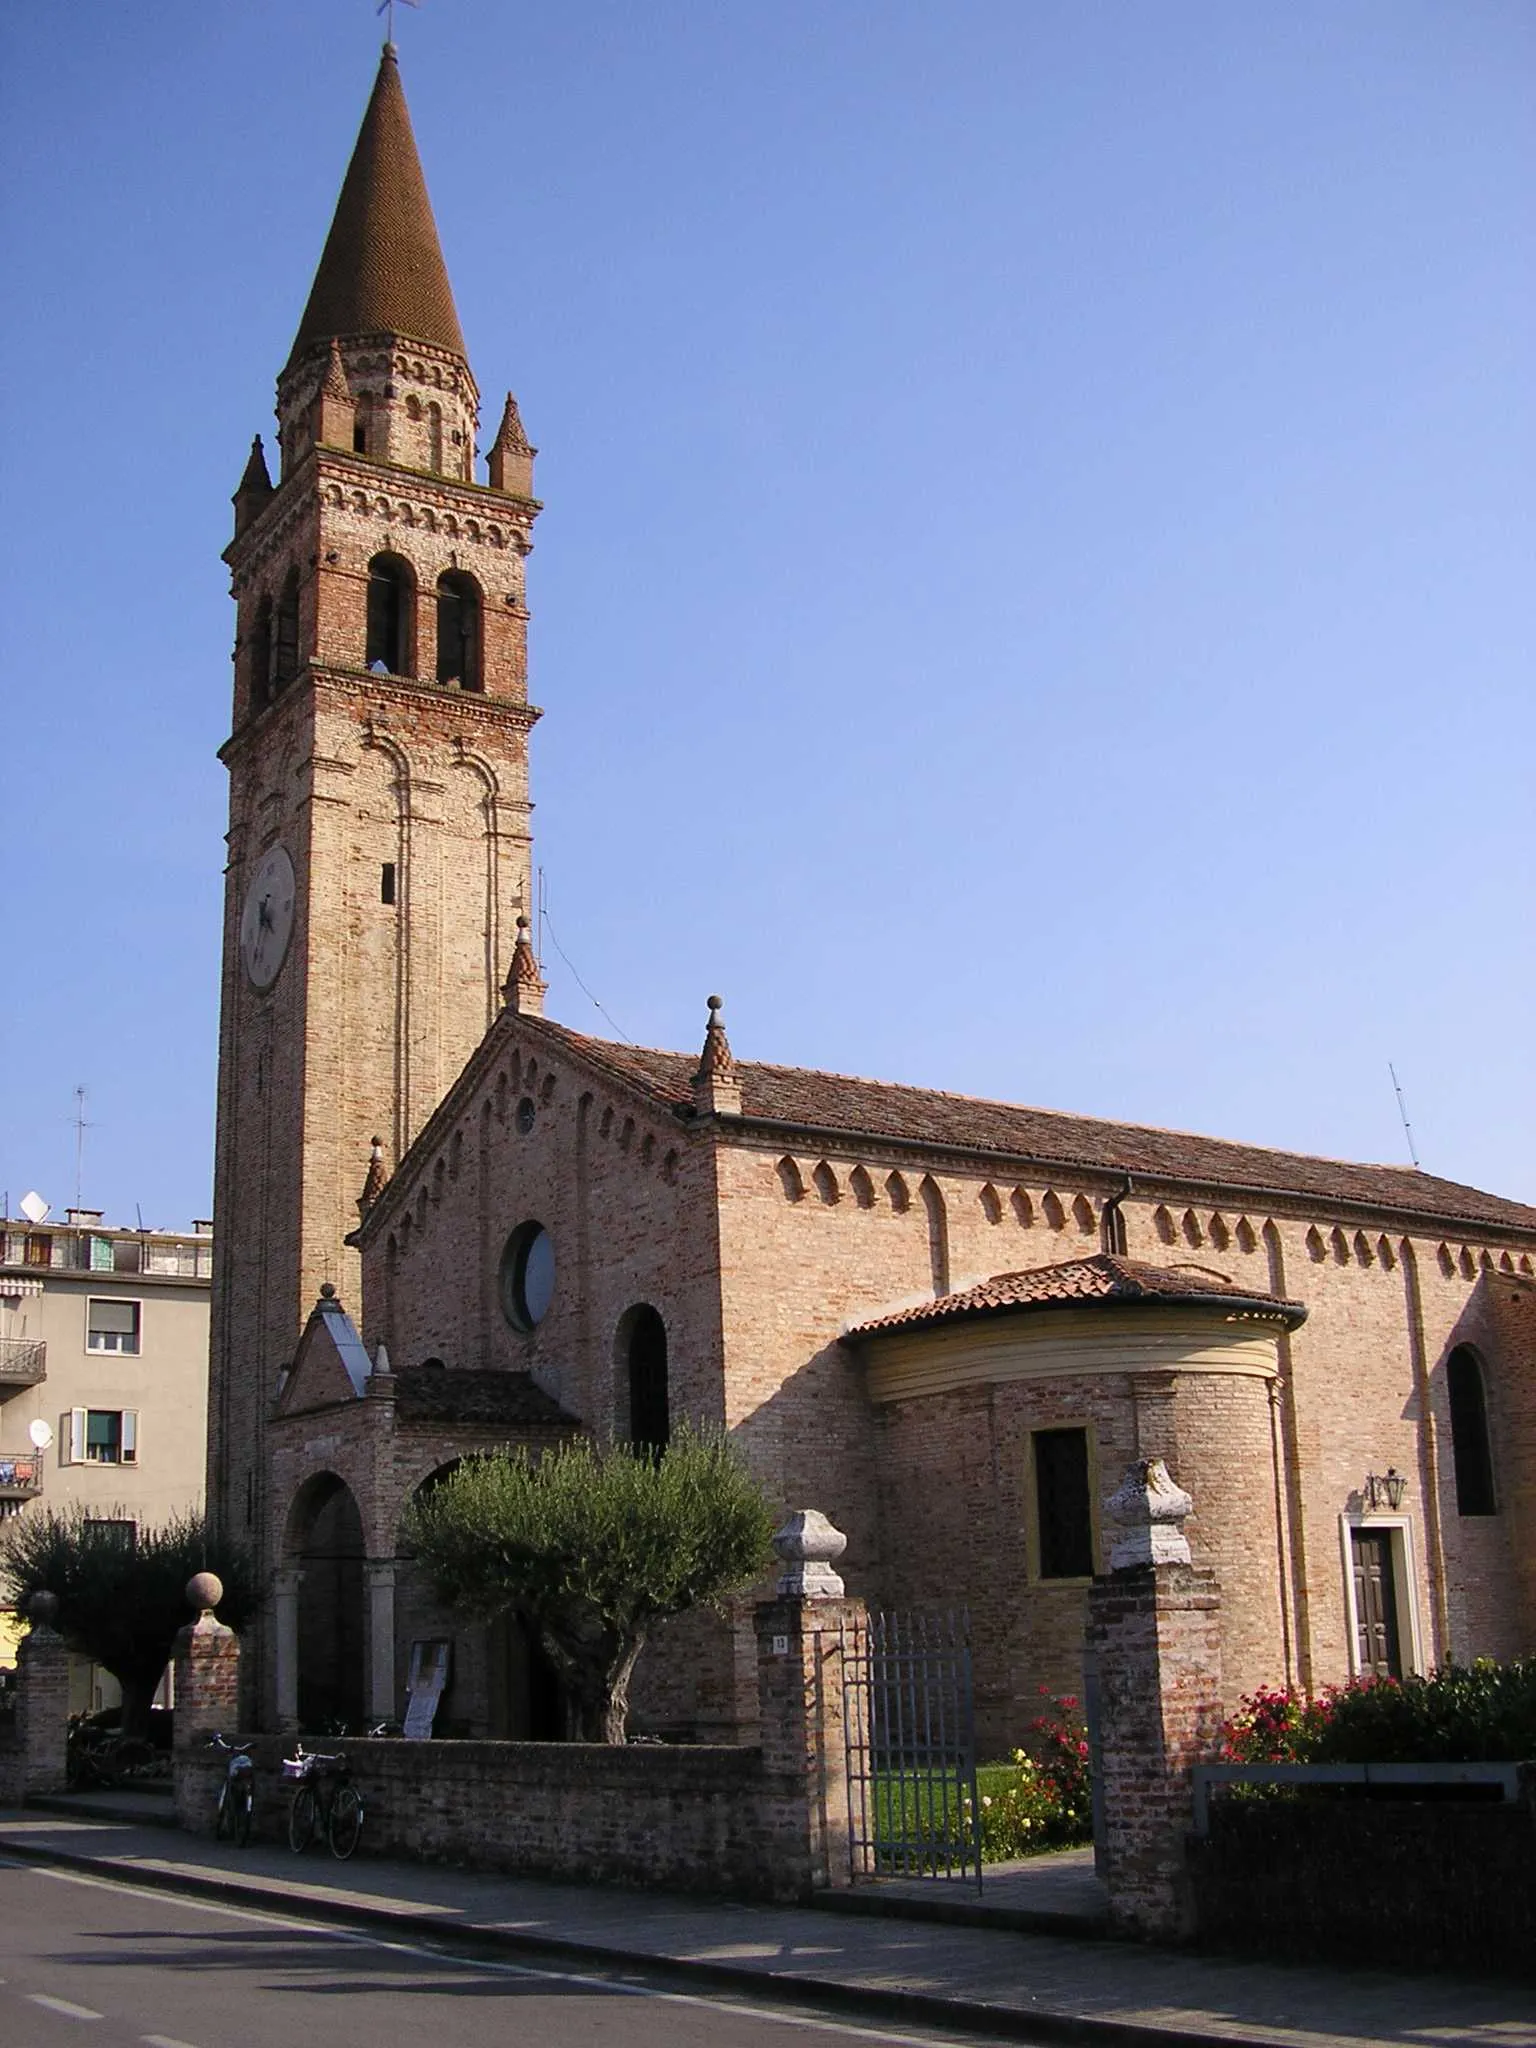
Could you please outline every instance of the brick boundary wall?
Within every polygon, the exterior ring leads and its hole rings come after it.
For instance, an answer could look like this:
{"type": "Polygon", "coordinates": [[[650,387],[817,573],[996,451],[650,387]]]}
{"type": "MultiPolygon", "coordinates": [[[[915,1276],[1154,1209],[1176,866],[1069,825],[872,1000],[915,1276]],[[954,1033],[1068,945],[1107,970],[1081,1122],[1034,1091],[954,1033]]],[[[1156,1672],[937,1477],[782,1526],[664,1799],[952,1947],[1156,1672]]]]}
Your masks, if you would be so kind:
{"type": "Polygon", "coordinates": [[[1444,1797],[1221,1798],[1212,1803],[1209,1836],[1187,1845],[1199,1939],[1202,1945],[1310,1960],[1321,1958],[1378,1967],[1482,1969],[1536,1978],[1536,1765],[1526,1765],[1520,1801],[1508,1804],[1444,1797]]]}
{"type": "MultiPolygon", "coordinates": [[[[367,1808],[361,1851],[523,1875],[782,1900],[803,1898],[816,1882],[806,1854],[805,1789],[792,1773],[769,1771],[760,1749],[744,1747],[432,1741],[345,1738],[310,1746],[345,1755],[367,1808]]],[[[203,1748],[180,1751],[176,1760],[178,1817],[188,1831],[211,1836],[225,1760],[203,1748]]],[[[279,1774],[291,1737],[256,1737],[255,1838],[284,1842],[292,1787],[279,1774]]]]}
{"type": "Polygon", "coordinates": [[[51,1793],[65,1789],[67,1774],[69,1672],[67,1648],[62,1638],[45,1622],[34,1621],[18,1647],[17,1692],[14,1732],[9,1742],[0,1747],[0,1798],[18,1804],[34,1793],[51,1793]]]}

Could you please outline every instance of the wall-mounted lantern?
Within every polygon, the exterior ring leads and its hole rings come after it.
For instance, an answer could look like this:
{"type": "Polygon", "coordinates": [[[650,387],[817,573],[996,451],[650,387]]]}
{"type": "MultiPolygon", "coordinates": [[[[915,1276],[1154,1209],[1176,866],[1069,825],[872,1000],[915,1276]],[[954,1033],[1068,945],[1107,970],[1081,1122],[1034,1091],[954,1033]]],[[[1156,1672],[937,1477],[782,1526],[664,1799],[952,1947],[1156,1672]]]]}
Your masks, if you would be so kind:
{"type": "Polygon", "coordinates": [[[1364,1491],[1368,1508],[1375,1512],[1388,1507],[1395,1512],[1402,1506],[1408,1480],[1393,1467],[1389,1466],[1385,1474],[1371,1473],[1367,1475],[1364,1491]]]}

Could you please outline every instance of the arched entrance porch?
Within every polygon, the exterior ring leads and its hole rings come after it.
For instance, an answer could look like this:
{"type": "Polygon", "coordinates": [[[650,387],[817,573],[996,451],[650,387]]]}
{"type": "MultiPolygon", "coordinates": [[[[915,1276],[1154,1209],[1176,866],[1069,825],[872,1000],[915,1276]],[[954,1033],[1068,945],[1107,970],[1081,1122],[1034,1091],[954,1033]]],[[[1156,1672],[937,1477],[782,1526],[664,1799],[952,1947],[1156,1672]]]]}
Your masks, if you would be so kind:
{"type": "Polygon", "coordinates": [[[363,1527],[356,1499],[344,1480],[331,1471],[308,1478],[294,1496],[287,1519],[277,1593],[278,1653],[278,1709],[280,1722],[318,1733],[340,1725],[355,1726],[364,1719],[367,1639],[363,1527]]]}

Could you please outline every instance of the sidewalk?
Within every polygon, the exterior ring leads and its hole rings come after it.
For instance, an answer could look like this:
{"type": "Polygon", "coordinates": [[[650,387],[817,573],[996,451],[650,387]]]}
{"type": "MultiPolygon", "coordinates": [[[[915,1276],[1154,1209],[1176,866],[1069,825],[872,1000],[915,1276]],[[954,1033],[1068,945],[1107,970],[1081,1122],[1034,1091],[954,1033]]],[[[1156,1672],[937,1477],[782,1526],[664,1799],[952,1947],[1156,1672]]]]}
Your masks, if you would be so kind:
{"type": "Polygon", "coordinates": [[[358,1857],[345,1865],[264,1845],[240,1851],[136,1822],[12,1809],[0,1814],[0,1855],[88,1869],[103,1876],[416,1939],[604,1970],[646,1967],[692,1983],[875,2018],[986,2031],[1009,2039],[1116,2043],[1145,2048],[1216,2042],[1338,2048],[1338,2044],[1390,2043],[1419,2048],[1536,2048],[1536,1987],[1279,1965],[1183,1954],[1090,1939],[801,1908],[758,1907],[653,1893],[601,1890],[358,1857]]]}

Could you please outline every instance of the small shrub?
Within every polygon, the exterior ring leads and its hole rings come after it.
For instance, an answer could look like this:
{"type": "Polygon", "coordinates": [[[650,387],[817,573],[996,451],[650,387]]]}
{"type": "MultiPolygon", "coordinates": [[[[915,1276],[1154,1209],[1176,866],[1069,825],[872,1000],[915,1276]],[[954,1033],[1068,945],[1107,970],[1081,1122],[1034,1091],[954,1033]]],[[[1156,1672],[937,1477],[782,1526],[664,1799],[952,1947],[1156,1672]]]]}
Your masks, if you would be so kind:
{"type": "Polygon", "coordinates": [[[983,1765],[978,1771],[983,1861],[1000,1861],[1079,1843],[1091,1838],[1091,1789],[1088,1742],[1075,1697],[1054,1698],[1041,1688],[1049,1707],[1029,1724],[1028,1746],[1013,1750],[1010,1762],[983,1765]]]}
{"type": "Polygon", "coordinates": [[[1293,1689],[1264,1689],[1243,1697],[1239,1711],[1223,1726],[1223,1759],[1232,1762],[1406,1762],[1519,1761],[1536,1758],[1536,1657],[1503,1664],[1481,1659],[1470,1666],[1445,1665],[1428,1676],[1411,1676],[1402,1680],[1366,1678],[1326,1689],[1310,1702],[1293,1689]]]}

